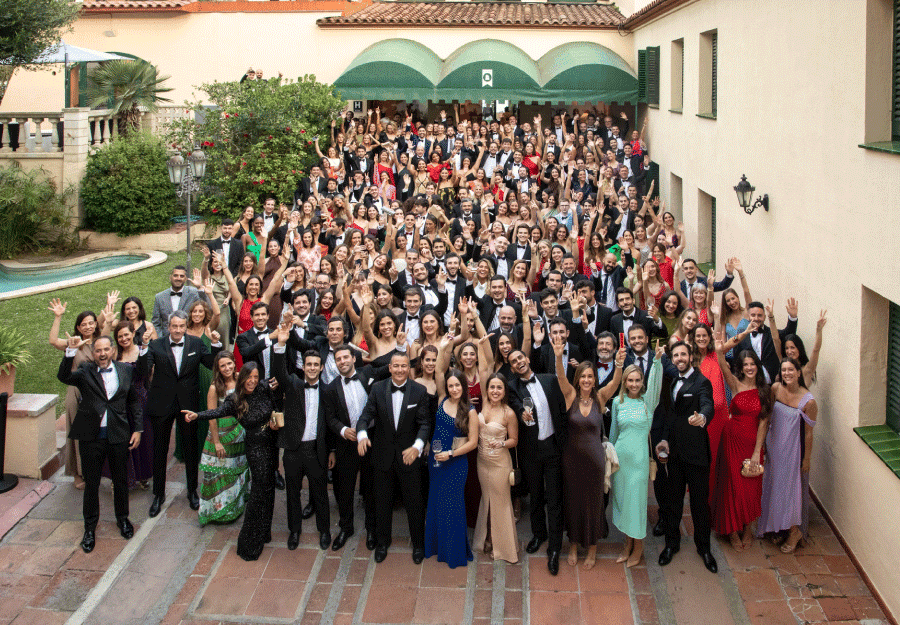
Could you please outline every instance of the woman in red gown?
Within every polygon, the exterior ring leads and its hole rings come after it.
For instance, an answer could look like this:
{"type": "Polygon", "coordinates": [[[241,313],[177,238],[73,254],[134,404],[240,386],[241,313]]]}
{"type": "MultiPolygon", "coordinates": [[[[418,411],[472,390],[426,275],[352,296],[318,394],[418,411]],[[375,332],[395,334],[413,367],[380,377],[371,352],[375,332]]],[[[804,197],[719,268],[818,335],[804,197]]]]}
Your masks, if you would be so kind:
{"type": "Polygon", "coordinates": [[[720,451],[720,441],[722,431],[728,418],[728,405],[725,392],[725,382],[719,367],[715,350],[712,331],[708,325],[698,323],[690,333],[691,343],[694,347],[695,359],[695,366],[699,365],[700,372],[711,382],[713,390],[714,412],[713,417],[706,426],[710,447],[710,478],[709,489],[711,503],[716,487],[716,475],[712,468],[716,466],[717,458],[720,451]]]}
{"type": "Polygon", "coordinates": [[[772,407],[772,400],[759,359],[752,350],[745,350],[737,355],[738,374],[734,376],[726,359],[723,333],[719,333],[716,342],[717,359],[722,373],[733,394],[729,416],[721,435],[721,446],[716,465],[712,465],[717,487],[711,494],[712,529],[720,535],[728,535],[733,548],[738,551],[750,548],[753,542],[752,523],[761,515],[762,477],[744,477],[740,472],[746,459],[754,465],[760,464],[762,451],[772,407]]]}

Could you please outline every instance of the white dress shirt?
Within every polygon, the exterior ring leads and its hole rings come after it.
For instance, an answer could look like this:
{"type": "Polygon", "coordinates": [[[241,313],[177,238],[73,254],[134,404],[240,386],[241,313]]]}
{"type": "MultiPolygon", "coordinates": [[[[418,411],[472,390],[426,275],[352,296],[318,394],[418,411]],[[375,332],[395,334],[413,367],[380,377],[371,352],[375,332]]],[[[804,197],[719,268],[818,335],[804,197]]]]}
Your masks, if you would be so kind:
{"type": "Polygon", "coordinates": [[[265,347],[262,352],[262,354],[264,369],[261,379],[268,379],[271,375],[271,355],[270,348],[272,345],[272,341],[269,335],[269,330],[257,330],[254,327],[254,331],[260,341],[265,343],[265,347]]]}
{"type": "Polygon", "coordinates": [[[264,234],[268,237],[269,232],[274,228],[275,222],[277,215],[273,212],[272,214],[268,215],[264,213],[263,215],[264,223],[263,230],[264,234]]]}
{"type": "MultiPolygon", "coordinates": [[[[308,387],[304,389],[305,395],[306,417],[304,432],[302,438],[303,442],[315,440],[317,432],[319,409],[319,388],[312,389],[308,387]]],[[[319,380],[318,384],[322,383],[319,380]]]]}
{"type": "MultiPolygon", "coordinates": [[[[183,286],[181,289],[170,289],[170,299],[171,307],[173,312],[179,310],[179,306],[184,296],[183,286]],[[171,293],[179,293],[182,295],[174,295],[171,293]]],[[[227,263],[227,256],[226,258],[226,265],[227,263]]]]}
{"type": "Polygon", "coordinates": [[[180,375],[180,371],[183,357],[184,345],[186,338],[183,336],[176,344],[168,338],[166,339],[173,354],[176,365],[176,373],[180,375]]]}
{"type": "Polygon", "coordinates": [[[222,250],[226,265],[227,265],[228,261],[230,257],[230,246],[233,240],[232,238],[226,239],[222,238],[222,250]]]}
{"type": "MultiPolygon", "coordinates": [[[[103,370],[98,365],[98,370],[104,383],[107,401],[111,399],[119,389],[119,384],[118,375],[112,362],[110,362],[107,370],[103,370]]],[[[67,346],[65,353],[66,358],[74,358],[78,351],[78,348],[68,348],[67,346]]],[[[107,427],[107,412],[106,409],[101,417],[100,427],[107,427]]]]}
{"type": "Polygon", "coordinates": [[[421,336],[420,320],[421,312],[421,307],[415,314],[415,318],[411,318],[411,314],[407,313],[406,322],[404,328],[406,333],[407,343],[410,345],[421,336]]]}
{"type": "MultiPolygon", "coordinates": [[[[360,380],[354,379],[347,382],[345,377],[338,382],[343,385],[343,387],[347,409],[352,428],[355,429],[368,398],[360,380]]],[[[343,439],[347,426],[341,428],[340,434],[343,439]]],[[[357,375],[355,371],[350,375],[357,375]]]]}
{"type": "Polygon", "coordinates": [[[323,382],[329,383],[335,379],[339,374],[335,361],[333,349],[329,347],[329,351],[325,359],[322,373],[320,377],[323,382]]]}
{"type": "Polygon", "coordinates": [[[542,387],[535,374],[532,374],[534,382],[525,384],[526,390],[533,401],[538,430],[538,440],[545,440],[554,434],[555,431],[552,420],[552,415],[547,397],[542,387]]]}
{"type": "MultiPolygon", "coordinates": [[[[677,399],[678,392],[686,381],[676,378],[675,382],[672,387],[672,396],[673,400],[677,399]]],[[[684,374],[679,374],[679,378],[683,377],[685,379],[690,377],[694,370],[692,366],[684,374]]]]}

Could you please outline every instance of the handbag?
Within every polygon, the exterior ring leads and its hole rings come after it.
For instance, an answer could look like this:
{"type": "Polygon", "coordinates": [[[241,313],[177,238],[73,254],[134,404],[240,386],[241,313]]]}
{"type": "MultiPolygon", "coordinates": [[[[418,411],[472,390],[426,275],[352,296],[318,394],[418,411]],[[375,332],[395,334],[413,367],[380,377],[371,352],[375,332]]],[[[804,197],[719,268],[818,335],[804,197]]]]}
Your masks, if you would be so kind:
{"type": "Polygon", "coordinates": [[[764,474],[764,468],[762,464],[753,465],[751,459],[748,458],[743,461],[741,471],[741,475],[746,478],[756,478],[764,474]]]}
{"type": "MultiPolygon", "coordinates": [[[[521,470],[518,468],[513,468],[509,474],[509,482],[510,486],[514,486],[518,485],[521,481],[521,470]]],[[[516,448],[513,448],[513,451],[516,456],[516,466],[518,466],[517,453],[516,448]]]]}
{"type": "Polygon", "coordinates": [[[656,460],[650,457],[649,472],[649,481],[655,481],[657,473],[657,469],[658,469],[656,460]]]}
{"type": "Polygon", "coordinates": [[[272,413],[270,420],[270,429],[280,429],[284,427],[284,413],[276,411],[272,413]]]}

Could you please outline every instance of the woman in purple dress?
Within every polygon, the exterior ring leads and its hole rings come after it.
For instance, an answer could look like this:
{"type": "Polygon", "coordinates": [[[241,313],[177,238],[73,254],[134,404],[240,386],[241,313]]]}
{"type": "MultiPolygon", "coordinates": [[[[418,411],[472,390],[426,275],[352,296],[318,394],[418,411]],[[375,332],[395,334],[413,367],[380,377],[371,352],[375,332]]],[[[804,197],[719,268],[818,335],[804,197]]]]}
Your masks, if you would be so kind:
{"type": "Polygon", "coordinates": [[[815,400],[806,387],[801,366],[797,360],[786,358],[781,361],[780,375],[781,381],[771,385],[774,404],[770,425],[766,438],[767,462],[763,480],[762,511],[758,525],[758,534],[790,532],[780,547],[783,553],[792,553],[806,533],[808,524],[809,486],[809,474],[813,437],[813,427],[816,421],[818,408],[815,400]]]}

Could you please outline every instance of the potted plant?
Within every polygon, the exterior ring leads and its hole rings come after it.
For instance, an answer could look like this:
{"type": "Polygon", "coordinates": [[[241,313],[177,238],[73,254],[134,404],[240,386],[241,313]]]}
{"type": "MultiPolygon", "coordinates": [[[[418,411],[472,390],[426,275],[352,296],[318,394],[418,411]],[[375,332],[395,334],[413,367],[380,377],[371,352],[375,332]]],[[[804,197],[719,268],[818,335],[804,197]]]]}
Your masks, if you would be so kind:
{"type": "Polygon", "coordinates": [[[32,356],[29,347],[29,343],[24,333],[18,329],[11,326],[0,326],[0,393],[6,392],[12,397],[14,386],[16,369],[31,362],[32,356]]]}

